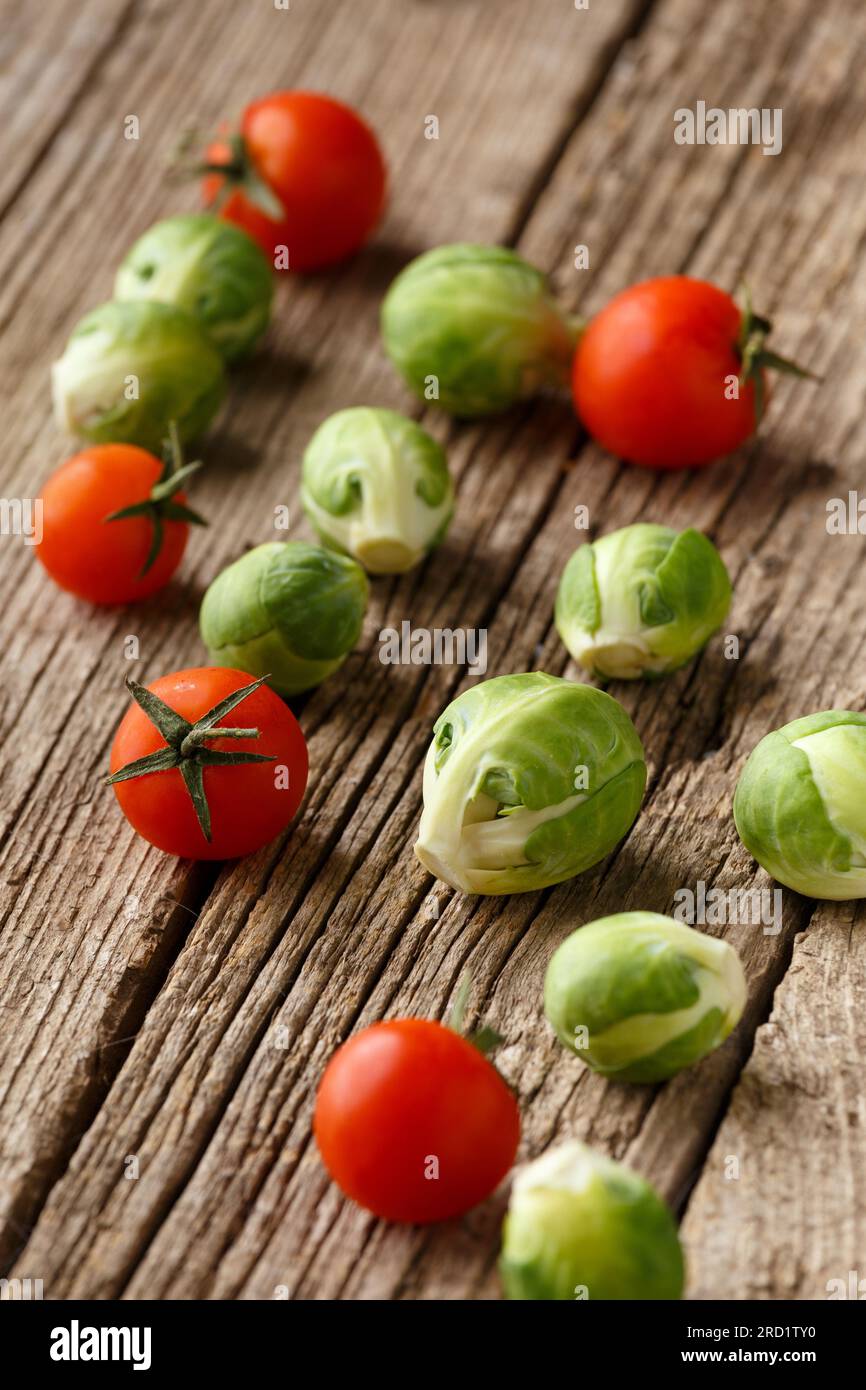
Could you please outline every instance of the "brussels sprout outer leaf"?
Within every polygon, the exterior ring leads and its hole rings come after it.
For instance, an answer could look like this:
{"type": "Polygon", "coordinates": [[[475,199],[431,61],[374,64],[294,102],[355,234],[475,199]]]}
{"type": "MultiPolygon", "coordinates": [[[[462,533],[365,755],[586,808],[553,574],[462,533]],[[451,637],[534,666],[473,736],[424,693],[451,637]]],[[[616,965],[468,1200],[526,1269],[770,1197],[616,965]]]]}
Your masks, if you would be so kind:
{"type": "Polygon", "coordinates": [[[277,694],[287,698],[317,686],[338,670],[349,653],[329,661],[308,661],[291,653],[284,643],[276,628],[240,644],[228,643],[218,648],[205,640],[213,663],[250,671],[265,670],[269,672],[268,684],[277,694]]]}
{"type": "Polygon", "coordinates": [[[648,618],[663,619],[647,625],[663,626],[669,623],[681,629],[681,635],[655,641],[656,649],[676,659],[682,656],[680,643],[684,637],[690,648],[689,656],[701,646],[723,621],[729,609],[732,591],[729,577],[715,547],[704,534],[689,528],[677,536],[656,572],[658,608],[657,614],[648,609],[648,618]]]}
{"type": "Polygon", "coordinates": [[[262,602],[288,646],[303,658],[310,660],[332,660],[345,655],[356,643],[360,635],[368,594],[367,582],[362,570],[351,560],[316,547],[307,547],[295,542],[297,549],[286,555],[287,546],[280,547],[279,559],[266,569],[262,582],[262,602]]]}
{"type": "Polygon", "coordinates": [[[732,1030],[728,1025],[725,1013],[720,1008],[711,1008],[690,1030],[673,1039],[655,1052],[636,1060],[628,1065],[614,1068],[594,1065],[592,1070],[617,1080],[633,1084],[654,1084],[668,1079],[700,1060],[722,1043],[732,1030]]]}
{"type": "Polygon", "coordinates": [[[555,619],[558,628],[561,632],[567,623],[591,634],[595,633],[601,622],[601,604],[596,579],[593,545],[587,543],[579,547],[572,555],[566,565],[557,594],[555,609],[555,619]]]}
{"type": "MultiPolygon", "coordinates": [[[[639,929],[649,915],[625,913],[589,924],[572,933],[558,949],[551,962],[546,983],[545,1004],[574,1016],[575,1022],[583,1024],[591,1034],[602,1032],[632,1015],[673,1012],[691,1007],[700,996],[695,977],[696,961],[685,954],[679,944],[666,938],[664,931],[669,919],[661,918],[661,930],[651,935],[639,929]]],[[[559,1035],[573,1048],[573,1026],[559,1035]]]]}
{"type": "MultiPolygon", "coordinates": [[[[615,775],[585,802],[558,819],[548,821],[531,834],[525,843],[525,853],[530,862],[529,866],[510,871],[519,879],[534,880],[541,864],[550,883],[557,883],[584,871],[603,859],[624,836],[634,821],[641,804],[646,783],[646,766],[642,761],[633,763],[615,775]]],[[[488,881],[488,891],[492,890],[495,879],[488,881]]],[[[506,888],[500,891],[516,891],[506,888]]]]}

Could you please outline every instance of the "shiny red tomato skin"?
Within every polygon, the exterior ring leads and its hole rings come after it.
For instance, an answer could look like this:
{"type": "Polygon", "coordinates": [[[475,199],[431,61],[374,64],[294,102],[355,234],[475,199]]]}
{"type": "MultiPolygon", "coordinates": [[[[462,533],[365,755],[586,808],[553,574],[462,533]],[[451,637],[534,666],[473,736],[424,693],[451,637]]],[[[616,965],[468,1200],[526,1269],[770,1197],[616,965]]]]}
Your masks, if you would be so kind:
{"type": "Polygon", "coordinates": [[[490,1195],[512,1166],[520,1137],[519,1109],[512,1093],[490,1062],[469,1041],[437,1022],[409,1018],[374,1024],[351,1038],[335,1052],[323,1076],[315,1103],[314,1130],[321,1157],[332,1178],[347,1196],[385,1220],[419,1224],[441,1221],[461,1215],[490,1195]],[[437,1160],[439,1178],[424,1176],[437,1160]]]}
{"type": "MultiPolygon", "coordinates": [[[[128,444],[94,445],[65,461],[49,478],[41,491],[43,535],[35,553],[56,583],[73,594],[95,604],[119,604],[144,599],[165,586],[179,566],[187,542],[189,527],[185,522],[164,521],[162,549],[146,575],[140,575],[149,552],[153,531],[151,520],[142,515],[109,522],[105,519],[113,512],[146,499],[161,474],[162,464],[152,453],[128,444]]],[[[186,499],[182,491],[175,496],[182,504],[186,499]]]]}
{"type": "Polygon", "coordinates": [[[577,348],[573,370],[573,390],[576,409],[585,427],[609,452],[638,465],[660,469],[704,466],[740,447],[756,428],[754,381],[739,386],[739,398],[726,398],[726,385],[742,371],[737,345],[742,313],[731,296],[708,283],[684,276],[669,276],[643,282],[618,294],[588,325],[577,348]]]}
{"type": "MultiPolygon", "coordinates": [[[[278,246],[287,246],[289,262],[288,270],[307,272],[341,261],[356,251],[368,240],[382,214],[386,200],[387,174],[383,155],[373,131],[353,109],[323,94],[303,91],[284,91],[268,95],[246,107],[240,128],[247,152],[257,172],[284,206],[286,217],[278,222],[259,209],[240,188],[231,192],[220,209],[222,216],[238,224],[256,239],[273,265],[278,246]]],[[[218,174],[207,177],[203,186],[205,202],[212,202],[222,182],[218,174]]],[[[228,156],[227,144],[217,141],[207,152],[208,162],[223,162],[228,156]]]]}
{"type": "MultiPolygon", "coordinates": [[[[243,700],[221,723],[236,727],[258,727],[259,739],[215,739],[206,745],[215,750],[242,750],[274,755],[274,762],[204,768],[204,786],[212,821],[212,841],[205,840],[180,771],[175,768],[116,783],[112,786],[123,813],[137,832],[157,848],[184,859],[231,859],[252,853],[278,836],[291,822],[303,798],[308,774],[308,758],[305,740],[295,717],[279,697],[267,686],[260,687],[243,700]],[[279,766],[288,769],[288,786],[278,787],[274,773],[279,766]]],[[[189,668],[160,678],[147,687],[191,724],[228,695],[253,681],[251,675],[227,667],[189,668]]],[[[120,723],[111,747],[110,773],[165,746],[164,738],[134,701],[120,723]]]]}

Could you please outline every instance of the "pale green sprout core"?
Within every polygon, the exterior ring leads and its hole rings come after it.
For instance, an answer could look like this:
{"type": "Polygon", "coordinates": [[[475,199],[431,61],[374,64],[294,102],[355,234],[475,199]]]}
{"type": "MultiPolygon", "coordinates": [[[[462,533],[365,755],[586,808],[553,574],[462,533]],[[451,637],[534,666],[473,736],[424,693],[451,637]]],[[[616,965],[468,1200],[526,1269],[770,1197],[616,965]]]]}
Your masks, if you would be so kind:
{"type": "Polygon", "coordinates": [[[831,710],[800,718],[765,736],[749,756],[734,796],[734,818],[741,840],[760,865],[778,881],[808,897],[833,900],[866,898],[866,714],[843,710],[831,710]]]}
{"type": "Polygon", "coordinates": [[[416,258],[393,282],[382,305],[381,324],[385,348],[400,373],[420,398],[458,416],[478,416],[500,411],[546,386],[564,386],[568,381],[578,330],[576,324],[560,312],[550,294],[546,277],[514,252],[498,246],[457,244],[440,247],[416,258]]]}
{"type": "Polygon", "coordinates": [[[423,786],[424,807],[414,852],[430,873],[466,893],[499,894],[533,890],[563,881],[597,863],[624,837],[637,815],[647,776],[642,746],[627,712],[605,692],[537,672],[496,677],[478,684],[461,694],[438,718],[425,763],[423,786]]]}
{"type": "Polygon", "coordinates": [[[572,933],[552,956],[545,979],[545,1011],[560,1040],[595,1071],[618,1080],[645,1083],[664,1080],[697,1061],[725,1040],[741,1017],[746,997],[746,984],[739,956],[731,945],[660,914],[639,911],[618,914],[596,920],[572,933]]]}
{"type": "Polygon", "coordinates": [[[220,355],[194,318],[181,308],[150,301],[128,303],[108,302],[86,315],[74,329],[62,358],[52,365],[52,387],[57,424],[74,434],[98,443],[126,442],[159,452],[173,421],[182,440],[194,439],[209,426],[222,401],[226,384],[220,355]]]}
{"type": "Polygon", "coordinates": [[[389,409],[353,408],[336,413],[323,423],[312,439],[303,459],[302,502],[308,517],[325,543],[349,553],[373,574],[401,573],[413,567],[445,534],[453,509],[453,489],[444,454],[434,439],[411,420],[389,409]]]}
{"type": "Polygon", "coordinates": [[[632,679],[665,675],[689,661],[723,622],[730,607],[731,587],[728,573],[715,547],[705,536],[691,528],[680,533],[659,525],[639,522],[577,548],[566,566],[557,594],[555,614],[557,630],[572,657],[593,674],[602,678],[632,679]]]}
{"type": "Polygon", "coordinates": [[[647,1182],[633,1172],[575,1140],[550,1150],[516,1174],[504,1227],[500,1271],[507,1297],[517,1300],[673,1300],[681,1298],[684,1281],[684,1261],[674,1219],[666,1205],[647,1182]]]}
{"type": "Polygon", "coordinates": [[[340,667],[360,636],[369,588],[364,572],[351,558],[301,542],[272,542],[257,546],[221,572],[206,591],[201,607],[200,624],[202,638],[214,663],[237,668],[256,676],[268,676],[268,682],[276,692],[287,697],[317,685],[340,667]]]}
{"type": "Polygon", "coordinates": [[[120,266],[115,283],[115,300],[126,301],[146,299],[179,306],[194,316],[227,361],[235,361],[249,353],[268,325],[273,294],[272,268],[257,243],[240,228],[213,215],[205,213],[172,217],[155,224],[136,242],[120,266]]]}

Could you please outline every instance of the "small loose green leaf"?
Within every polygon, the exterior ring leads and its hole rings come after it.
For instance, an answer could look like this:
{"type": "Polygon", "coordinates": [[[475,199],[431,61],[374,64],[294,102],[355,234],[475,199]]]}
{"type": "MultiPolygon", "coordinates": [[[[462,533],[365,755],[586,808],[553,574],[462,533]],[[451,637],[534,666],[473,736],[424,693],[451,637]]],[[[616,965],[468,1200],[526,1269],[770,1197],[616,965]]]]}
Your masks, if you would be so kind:
{"type": "Polygon", "coordinates": [[[475,1047],[484,1055],[500,1045],[504,1039],[494,1028],[488,1025],[484,1025],[466,1035],[466,1040],[475,1047]]]}

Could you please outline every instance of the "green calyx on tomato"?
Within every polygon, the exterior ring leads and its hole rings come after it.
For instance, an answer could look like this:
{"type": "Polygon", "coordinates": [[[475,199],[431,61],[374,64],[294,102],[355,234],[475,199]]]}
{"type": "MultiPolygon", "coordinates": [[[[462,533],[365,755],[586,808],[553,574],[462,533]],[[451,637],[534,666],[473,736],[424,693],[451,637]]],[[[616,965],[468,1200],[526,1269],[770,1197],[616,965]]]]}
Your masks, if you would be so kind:
{"type": "MultiPolygon", "coordinates": [[[[231,193],[236,190],[242,191],[249,202],[267,217],[280,222],[285,218],[286,212],[279,198],[258,173],[248,151],[244,137],[239,131],[219,138],[227,146],[228,158],[224,160],[207,158],[183,170],[194,176],[218,175],[223,181],[209,209],[215,214],[219,212],[231,193]]],[[[190,135],[184,142],[183,148],[194,139],[194,135],[190,135]]]]}
{"type": "Polygon", "coordinates": [[[176,498],[185,479],[202,467],[201,460],[184,464],[181,444],[177,425],[173,420],[169,426],[169,437],[164,443],[162,472],[146,498],[111,513],[104,518],[107,523],[141,515],[147,517],[152,523],[153,530],[150,549],[138,577],[140,579],[148,573],[161,551],[164,539],[163,523],[167,520],[207,526],[207,521],[199,514],[176,498]]]}
{"type": "Polygon", "coordinates": [[[105,779],[108,785],[150,774],[178,768],[193,804],[202,833],[207,841],[211,841],[211,816],[204,788],[203,772],[205,767],[226,766],[275,761],[274,756],[239,750],[224,751],[206,748],[207,741],[215,739],[254,739],[260,736],[260,729],[217,726],[219,722],[254,691],[264,684],[266,677],[262,677],[227,696],[207,711],[193,725],[151,691],[131,679],[125,681],[130,694],[166,741],[166,747],[131,762],[105,779]]]}
{"type": "Polygon", "coordinates": [[[742,305],[742,317],[737,346],[743,368],[738,379],[741,386],[753,380],[755,389],[755,421],[757,425],[763,414],[765,393],[763,371],[768,368],[804,379],[821,380],[818,375],[779,355],[766,347],[766,341],[772,329],[772,324],[768,319],[754,312],[749,287],[743,284],[738,295],[742,305]]]}

